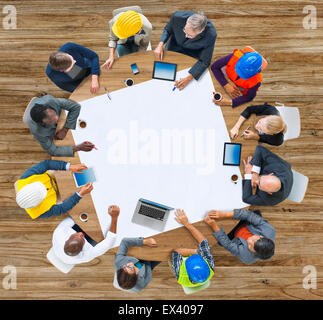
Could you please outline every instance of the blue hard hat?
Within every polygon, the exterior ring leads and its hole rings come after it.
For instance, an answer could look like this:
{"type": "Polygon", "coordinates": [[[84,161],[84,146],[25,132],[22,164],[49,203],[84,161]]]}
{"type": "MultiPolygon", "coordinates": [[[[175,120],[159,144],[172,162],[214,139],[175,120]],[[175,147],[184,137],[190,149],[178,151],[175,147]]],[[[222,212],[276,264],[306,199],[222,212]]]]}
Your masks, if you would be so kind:
{"type": "Polygon", "coordinates": [[[210,270],[208,265],[206,261],[199,255],[198,254],[194,254],[185,260],[185,265],[187,273],[191,281],[193,281],[196,283],[204,283],[208,278],[210,274],[210,270]]]}
{"type": "Polygon", "coordinates": [[[248,79],[252,77],[261,71],[262,61],[262,57],[259,53],[253,52],[248,52],[243,55],[238,61],[235,66],[235,70],[241,79],[248,79]]]}

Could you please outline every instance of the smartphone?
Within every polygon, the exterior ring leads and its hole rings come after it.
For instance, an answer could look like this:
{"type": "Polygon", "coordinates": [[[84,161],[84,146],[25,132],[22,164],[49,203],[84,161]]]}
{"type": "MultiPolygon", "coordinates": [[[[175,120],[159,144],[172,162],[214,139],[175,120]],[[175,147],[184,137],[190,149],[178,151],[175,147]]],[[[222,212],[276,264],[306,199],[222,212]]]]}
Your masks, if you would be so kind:
{"type": "Polygon", "coordinates": [[[136,63],[132,64],[131,63],[131,68],[133,72],[134,76],[135,75],[139,73],[139,70],[136,64],[136,63]]]}

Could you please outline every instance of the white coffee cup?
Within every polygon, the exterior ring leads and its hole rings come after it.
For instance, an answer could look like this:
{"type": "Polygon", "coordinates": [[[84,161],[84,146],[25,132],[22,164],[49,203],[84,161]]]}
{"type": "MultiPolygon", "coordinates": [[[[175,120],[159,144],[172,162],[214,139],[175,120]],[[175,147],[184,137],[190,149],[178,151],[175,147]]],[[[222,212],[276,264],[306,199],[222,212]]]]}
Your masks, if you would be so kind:
{"type": "Polygon", "coordinates": [[[128,87],[130,87],[130,86],[134,85],[134,80],[131,78],[127,78],[129,79],[124,80],[125,85],[128,87]]]}
{"type": "Polygon", "coordinates": [[[87,222],[88,220],[88,214],[84,212],[82,213],[81,213],[79,217],[82,222],[87,222]]]}
{"type": "Polygon", "coordinates": [[[237,174],[233,174],[231,177],[231,181],[235,184],[237,184],[238,180],[239,180],[239,176],[237,174]]]}

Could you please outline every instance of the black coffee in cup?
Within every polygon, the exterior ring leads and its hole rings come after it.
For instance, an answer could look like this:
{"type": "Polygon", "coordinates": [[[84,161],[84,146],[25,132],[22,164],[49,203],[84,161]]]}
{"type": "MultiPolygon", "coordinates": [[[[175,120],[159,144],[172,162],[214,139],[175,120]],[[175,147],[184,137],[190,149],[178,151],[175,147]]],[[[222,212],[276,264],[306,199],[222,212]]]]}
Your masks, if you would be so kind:
{"type": "Polygon", "coordinates": [[[235,174],[231,176],[231,178],[232,182],[237,183],[238,179],[238,175],[235,174]]]}
{"type": "Polygon", "coordinates": [[[214,98],[216,101],[220,101],[222,99],[222,95],[220,93],[216,93],[214,94],[214,98]]]}
{"type": "Polygon", "coordinates": [[[132,86],[134,82],[132,79],[127,79],[126,82],[127,87],[128,86],[132,86]]]}

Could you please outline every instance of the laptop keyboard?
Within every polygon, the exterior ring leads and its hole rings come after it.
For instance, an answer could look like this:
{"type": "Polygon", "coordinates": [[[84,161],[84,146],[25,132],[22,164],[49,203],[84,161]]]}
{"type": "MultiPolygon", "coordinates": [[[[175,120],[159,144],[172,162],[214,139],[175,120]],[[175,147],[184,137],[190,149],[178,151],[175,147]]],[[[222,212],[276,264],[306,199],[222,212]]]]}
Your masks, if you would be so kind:
{"type": "Polygon", "coordinates": [[[165,212],[148,206],[142,205],[141,205],[139,210],[138,213],[155,219],[163,221],[165,214],[165,212]]]}

